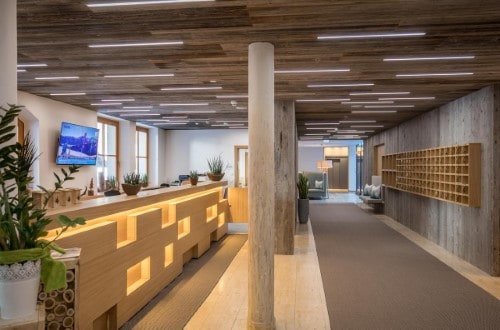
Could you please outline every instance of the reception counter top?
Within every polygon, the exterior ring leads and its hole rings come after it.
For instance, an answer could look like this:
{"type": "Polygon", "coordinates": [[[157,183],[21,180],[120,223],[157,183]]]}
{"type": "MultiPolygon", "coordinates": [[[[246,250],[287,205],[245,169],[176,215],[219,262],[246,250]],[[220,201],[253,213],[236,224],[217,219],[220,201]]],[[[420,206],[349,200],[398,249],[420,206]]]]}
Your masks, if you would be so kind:
{"type": "MultiPolygon", "coordinates": [[[[79,264],[75,272],[74,297],[75,306],[60,306],[64,301],[51,302],[47,314],[54,315],[53,310],[74,310],[74,321],[80,329],[102,329],[119,327],[142,308],[163,288],[182,272],[183,265],[191,259],[199,257],[210,248],[211,241],[217,241],[227,233],[227,200],[223,198],[223,192],[226,182],[203,182],[196,186],[187,185],[144,191],[135,196],[123,195],[86,200],[77,204],[51,210],[46,214],[54,219],[59,215],[65,215],[71,218],[83,216],[87,221],[86,225],[68,230],[55,242],[65,248],[77,247],[81,249],[79,264]]],[[[57,231],[57,222],[53,221],[49,237],[57,231]]]]}

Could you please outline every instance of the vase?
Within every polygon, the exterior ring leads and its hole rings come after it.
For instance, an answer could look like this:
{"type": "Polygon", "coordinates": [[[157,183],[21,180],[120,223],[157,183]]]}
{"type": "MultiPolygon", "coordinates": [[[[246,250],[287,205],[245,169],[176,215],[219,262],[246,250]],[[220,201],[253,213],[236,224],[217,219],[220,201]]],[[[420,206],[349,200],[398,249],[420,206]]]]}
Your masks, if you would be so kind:
{"type": "Polygon", "coordinates": [[[22,263],[17,263],[9,265],[0,265],[0,315],[2,319],[16,319],[26,317],[33,315],[36,311],[37,298],[40,280],[40,260],[30,261],[22,263]]]}
{"type": "Polygon", "coordinates": [[[219,181],[223,178],[225,173],[215,174],[208,172],[207,175],[211,181],[219,181]]]}
{"type": "Polygon", "coordinates": [[[122,188],[124,192],[128,195],[137,195],[137,194],[141,189],[141,185],[137,185],[122,183],[122,188]]]}
{"type": "Polygon", "coordinates": [[[195,178],[191,177],[189,179],[191,185],[195,186],[196,184],[197,186],[198,178],[195,178]]]}
{"type": "Polygon", "coordinates": [[[298,199],[298,213],[299,223],[303,224],[307,223],[309,216],[309,199],[298,199]]]}

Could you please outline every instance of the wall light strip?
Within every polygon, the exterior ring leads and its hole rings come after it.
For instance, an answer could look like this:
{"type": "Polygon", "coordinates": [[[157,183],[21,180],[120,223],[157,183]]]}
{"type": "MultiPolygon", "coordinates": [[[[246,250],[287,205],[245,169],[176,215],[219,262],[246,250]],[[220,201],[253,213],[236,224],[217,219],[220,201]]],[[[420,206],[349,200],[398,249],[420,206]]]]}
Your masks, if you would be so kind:
{"type": "Polygon", "coordinates": [[[121,47],[140,47],[155,46],[176,45],[182,45],[184,41],[164,41],[162,42],[150,42],[128,43],[122,43],[100,44],[89,44],[88,47],[91,48],[100,48],[121,47]]]}
{"type": "Polygon", "coordinates": [[[128,74],[108,75],[104,75],[104,78],[143,78],[166,77],[172,77],[175,75],[172,73],[166,73],[162,74],[128,74]]]}
{"type": "Polygon", "coordinates": [[[408,37],[423,36],[427,33],[423,32],[405,32],[401,33],[373,33],[361,34],[339,35],[321,35],[316,38],[319,40],[337,40],[348,39],[371,38],[385,38],[404,37],[408,37]]]}
{"type": "Polygon", "coordinates": [[[210,104],[207,102],[205,103],[161,103],[160,106],[207,106],[210,104]]]}
{"type": "Polygon", "coordinates": [[[197,2],[203,2],[216,1],[214,0],[154,0],[152,1],[134,1],[114,2],[92,3],[86,3],[87,7],[92,8],[114,7],[123,6],[140,6],[147,5],[170,4],[174,3],[197,2]]]}
{"type": "Polygon", "coordinates": [[[59,93],[51,93],[48,95],[55,96],[71,96],[86,95],[86,93],[84,92],[63,92],[59,93]]]}
{"type": "Polygon", "coordinates": [[[373,86],[376,84],[372,83],[341,83],[339,84],[308,84],[307,87],[311,88],[315,88],[334,87],[350,87],[369,86],[373,86]]]}
{"type": "Polygon", "coordinates": [[[78,76],[56,76],[52,77],[36,77],[33,79],[38,80],[64,80],[77,79],[81,78],[78,76]]]}
{"type": "Polygon", "coordinates": [[[357,96],[374,95],[407,95],[411,93],[409,92],[352,92],[348,94],[351,96],[357,96]]]}
{"type": "Polygon", "coordinates": [[[383,61],[416,61],[435,60],[452,60],[469,59],[473,59],[476,57],[474,56],[431,56],[427,57],[410,57],[390,58],[384,58],[383,61]]]}
{"type": "Polygon", "coordinates": [[[398,97],[394,98],[379,98],[379,100],[433,100],[436,98],[434,97],[398,97]]]}
{"type": "Polygon", "coordinates": [[[304,73],[319,73],[340,72],[350,72],[350,68],[341,68],[337,69],[299,69],[279,70],[275,70],[274,73],[279,74],[284,74],[291,73],[289,74],[304,73]]]}
{"type": "Polygon", "coordinates": [[[426,73],[406,74],[397,74],[394,76],[399,77],[427,77],[446,76],[456,76],[471,75],[475,74],[472,72],[450,72],[446,73],[426,73]]]}
{"type": "Polygon", "coordinates": [[[218,90],[222,89],[222,86],[192,86],[190,87],[169,87],[161,88],[162,91],[174,91],[193,90],[218,90]]]}
{"type": "Polygon", "coordinates": [[[330,99],[299,99],[295,101],[301,103],[312,102],[336,102],[349,101],[352,99],[348,98],[334,98],[330,99]]]}

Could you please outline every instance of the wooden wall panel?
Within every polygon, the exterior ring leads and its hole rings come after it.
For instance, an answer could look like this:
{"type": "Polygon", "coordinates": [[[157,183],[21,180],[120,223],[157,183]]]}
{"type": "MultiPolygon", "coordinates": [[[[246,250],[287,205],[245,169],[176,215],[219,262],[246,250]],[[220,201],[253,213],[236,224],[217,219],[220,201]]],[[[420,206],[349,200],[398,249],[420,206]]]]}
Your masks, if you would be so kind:
{"type": "Polygon", "coordinates": [[[363,175],[365,182],[369,182],[373,166],[370,162],[375,144],[386,143],[386,153],[393,153],[449,145],[472,143],[481,143],[481,208],[466,207],[390,189],[385,189],[385,214],[490,274],[500,275],[499,238],[500,227],[499,178],[499,129],[498,98],[499,85],[487,87],[413,119],[366,140],[363,175]]]}

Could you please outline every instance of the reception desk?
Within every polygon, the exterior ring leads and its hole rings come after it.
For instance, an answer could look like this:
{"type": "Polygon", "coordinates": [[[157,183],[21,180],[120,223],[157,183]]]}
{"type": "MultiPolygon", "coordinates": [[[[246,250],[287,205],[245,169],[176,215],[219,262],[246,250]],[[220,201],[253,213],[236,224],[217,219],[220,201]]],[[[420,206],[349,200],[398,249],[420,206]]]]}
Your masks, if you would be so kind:
{"type": "MultiPolygon", "coordinates": [[[[217,241],[227,233],[227,200],[223,199],[223,189],[227,182],[203,182],[196,186],[179,186],[141,192],[136,196],[121,195],[85,201],[73,206],[51,210],[48,214],[52,219],[62,214],[72,218],[81,216],[87,219],[86,225],[69,230],[55,242],[64,248],[79,247],[81,251],[75,293],[76,304],[75,315],[75,322],[80,329],[106,329],[119,327],[151,300],[156,294],[182,272],[183,263],[200,256],[210,248],[211,241],[217,241]]],[[[51,235],[57,230],[54,220],[51,235]]]]}

